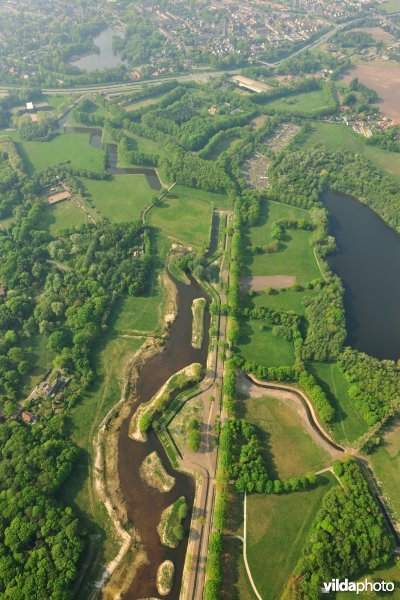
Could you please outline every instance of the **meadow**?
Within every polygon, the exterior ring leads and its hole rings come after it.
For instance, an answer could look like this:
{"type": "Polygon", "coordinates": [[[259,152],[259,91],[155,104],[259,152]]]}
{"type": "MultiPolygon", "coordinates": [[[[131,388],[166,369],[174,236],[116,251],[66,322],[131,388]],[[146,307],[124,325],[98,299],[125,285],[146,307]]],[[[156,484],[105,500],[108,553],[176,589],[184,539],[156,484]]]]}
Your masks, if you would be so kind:
{"type": "Polygon", "coordinates": [[[321,363],[315,362],[310,365],[310,369],[327,394],[331,404],[335,409],[335,419],[332,425],[332,433],[335,440],[351,446],[353,442],[367,431],[368,427],[364,419],[357,411],[348,394],[348,389],[349,385],[336,363],[321,363]]]}
{"type": "Polygon", "coordinates": [[[43,211],[43,223],[48,228],[51,235],[56,236],[61,229],[75,227],[87,222],[86,216],[83,210],[71,199],[59,203],[52,206],[46,205],[43,211]]]}
{"type": "Polygon", "coordinates": [[[388,498],[390,507],[395,511],[397,521],[400,521],[400,482],[399,478],[400,468],[400,422],[398,419],[387,426],[383,435],[381,445],[368,456],[370,460],[377,478],[381,485],[384,493],[388,498]]]}
{"type": "Polygon", "coordinates": [[[289,406],[281,400],[269,397],[263,398],[242,398],[237,404],[236,415],[255,425],[260,435],[270,478],[285,480],[295,476],[300,476],[310,471],[315,472],[327,466],[332,462],[330,456],[314,442],[303,426],[295,409],[289,406]]]}
{"type": "Polygon", "coordinates": [[[254,494],[247,497],[247,516],[248,520],[247,543],[247,556],[251,572],[256,586],[263,599],[274,600],[279,598],[290,575],[297,563],[323,497],[336,483],[332,476],[318,476],[318,486],[311,490],[282,495],[268,495],[254,494]]]}
{"type": "Polygon", "coordinates": [[[50,140],[45,142],[35,141],[21,141],[16,132],[5,132],[16,142],[17,148],[23,160],[28,174],[56,165],[62,162],[69,162],[70,166],[77,169],[86,169],[94,171],[102,171],[104,168],[104,154],[102,150],[93,148],[89,143],[89,134],[71,133],[59,134],[50,140]]]}
{"type": "Polygon", "coordinates": [[[139,219],[142,211],[149,203],[150,199],[156,192],[151,188],[145,175],[115,175],[109,180],[95,180],[84,178],[80,178],[91,198],[93,204],[103,217],[107,218],[112,222],[133,221],[139,219]]]}
{"type": "Polygon", "coordinates": [[[280,337],[273,336],[271,328],[264,329],[264,323],[261,321],[251,320],[243,321],[241,325],[241,333],[238,344],[241,353],[244,358],[249,361],[253,361],[265,366],[288,366],[293,365],[294,359],[294,350],[292,344],[280,337]]]}
{"type": "Polygon", "coordinates": [[[315,91],[305,92],[265,102],[264,106],[277,112],[283,112],[290,115],[299,113],[312,115],[316,111],[329,108],[329,99],[325,90],[313,90],[315,91]]]}
{"type": "Polygon", "coordinates": [[[212,207],[208,202],[176,194],[175,189],[171,193],[153,208],[148,214],[148,223],[153,226],[158,228],[173,242],[181,243],[197,249],[202,248],[206,248],[209,242],[209,236],[212,211],[212,207]]]}
{"type": "MultiPolygon", "coordinates": [[[[282,244],[282,249],[274,253],[267,253],[256,255],[248,255],[246,262],[247,274],[255,276],[272,275],[289,275],[296,276],[298,284],[303,285],[316,278],[321,277],[311,244],[311,232],[303,230],[288,230],[282,244]]],[[[264,246],[274,240],[271,235],[273,222],[283,217],[302,218],[307,218],[307,212],[301,209],[277,203],[270,202],[263,205],[260,221],[256,226],[251,228],[245,241],[246,245],[255,245],[264,246]]]]}
{"type": "Polygon", "coordinates": [[[226,194],[220,193],[209,192],[194,188],[190,188],[182,185],[176,185],[173,189],[173,195],[183,199],[185,198],[193,200],[201,200],[209,203],[218,209],[223,210],[232,210],[233,208],[232,204],[230,200],[226,194]]]}
{"type": "Polygon", "coordinates": [[[316,122],[312,123],[312,131],[303,147],[307,148],[311,148],[319,144],[323,145],[332,151],[348,151],[361,154],[373,162],[378,167],[387,173],[400,178],[400,154],[384,150],[377,147],[367,145],[363,137],[355,132],[349,127],[343,124],[316,122]]]}
{"type": "Polygon", "coordinates": [[[258,306],[270,308],[279,311],[292,311],[299,315],[305,315],[305,310],[304,301],[306,297],[314,296],[316,292],[314,290],[294,291],[288,289],[286,290],[282,290],[278,293],[271,294],[267,294],[263,292],[257,292],[255,296],[248,300],[249,306],[254,307],[258,307],[258,306]]]}

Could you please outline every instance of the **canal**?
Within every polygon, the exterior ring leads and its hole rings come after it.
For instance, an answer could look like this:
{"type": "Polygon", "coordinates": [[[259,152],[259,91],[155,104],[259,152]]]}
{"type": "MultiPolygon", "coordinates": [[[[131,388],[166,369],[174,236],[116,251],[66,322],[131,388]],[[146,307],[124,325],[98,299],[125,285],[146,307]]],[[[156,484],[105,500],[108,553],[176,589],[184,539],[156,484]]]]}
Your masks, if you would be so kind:
{"type": "Polygon", "coordinates": [[[331,269],[340,276],[345,288],[344,301],[345,305],[348,337],[347,343],[359,350],[381,359],[399,359],[400,352],[400,235],[385,224],[375,212],[352,197],[335,192],[328,192],[323,195],[323,203],[330,213],[329,222],[330,233],[335,236],[337,244],[337,253],[327,258],[331,269]]]}

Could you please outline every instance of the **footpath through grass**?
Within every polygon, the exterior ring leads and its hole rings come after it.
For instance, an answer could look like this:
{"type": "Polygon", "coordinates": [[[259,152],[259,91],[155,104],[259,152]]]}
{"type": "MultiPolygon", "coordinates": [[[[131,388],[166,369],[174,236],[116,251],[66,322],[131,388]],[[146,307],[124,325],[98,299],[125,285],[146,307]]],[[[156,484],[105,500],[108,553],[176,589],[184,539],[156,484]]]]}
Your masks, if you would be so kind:
{"type": "Polygon", "coordinates": [[[311,371],[322,386],[335,410],[335,419],[332,425],[332,432],[334,437],[338,442],[342,442],[349,445],[368,430],[368,426],[363,418],[358,412],[348,394],[349,385],[336,363],[326,363],[314,362],[310,366],[311,371]]]}
{"type": "Polygon", "coordinates": [[[256,426],[260,435],[270,478],[285,480],[291,477],[303,475],[310,471],[315,472],[331,464],[331,458],[322,448],[315,443],[304,427],[295,409],[281,400],[269,397],[257,398],[241,399],[237,409],[238,415],[256,426]]]}
{"type": "Polygon", "coordinates": [[[251,572],[256,586],[262,598],[270,600],[278,599],[291,573],[296,565],[324,495],[337,483],[329,473],[328,476],[318,477],[319,486],[311,490],[292,493],[285,495],[266,495],[254,494],[247,497],[247,556],[251,572]]]}

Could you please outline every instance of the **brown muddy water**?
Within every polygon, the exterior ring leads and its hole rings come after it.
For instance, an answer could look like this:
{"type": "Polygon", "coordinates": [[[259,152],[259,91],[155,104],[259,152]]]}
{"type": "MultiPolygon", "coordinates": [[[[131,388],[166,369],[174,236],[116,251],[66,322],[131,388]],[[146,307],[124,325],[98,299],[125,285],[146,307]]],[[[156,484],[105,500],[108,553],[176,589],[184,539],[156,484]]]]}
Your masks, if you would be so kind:
{"type": "MultiPolygon", "coordinates": [[[[146,443],[134,442],[128,435],[130,419],[140,403],[150,400],[169,377],[182,368],[194,362],[201,362],[205,367],[207,359],[209,320],[209,313],[206,311],[204,343],[202,350],[196,350],[191,346],[192,326],[191,306],[194,299],[200,297],[207,297],[197,282],[192,279],[189,286],[174,280],[178,293],[177,297],[178,315],[171,328],[164,350],[147,361],[142,368],[137,383],[137,391],[138,401],[135,405],[130,416],[122,423],[119,441],[119,473],[121,490],[127,506],[128,518],[138,531],[150,563],[140,568],[130,588],[123,598],[127,600],[135,600],[151,597],[159,597],[155,584],[157,569],[164,560],[172,560],[176,569],[173,589],[168,596],[168,600],[178,600],[181,586],[184,563],[187,546],[187,536],[176,550],[162,546],[156,528],[160,521],[162,511],[183,495],[187,498],[189,505],[193,505],[195,487],[192,478],[173,469],[156,434],[152,430],[146,443]],[[159,453],[168,472],[176,481],[172,490],[168,493],[162,493],[148,487],[142,480],[139,474],[139,468],[144,459],[155,450],[159,453]]],[[[185,525],[187,532],[190,524],[190,516],[185,525]]]]}

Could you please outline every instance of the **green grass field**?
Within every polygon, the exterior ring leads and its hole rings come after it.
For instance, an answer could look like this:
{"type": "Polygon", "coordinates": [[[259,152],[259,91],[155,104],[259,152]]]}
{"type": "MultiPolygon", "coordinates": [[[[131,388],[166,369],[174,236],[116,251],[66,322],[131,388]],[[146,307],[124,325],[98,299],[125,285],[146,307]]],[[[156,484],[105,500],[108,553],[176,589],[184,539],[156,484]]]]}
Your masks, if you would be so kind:
{"type": "Polygon", "coordinates": [[[256,586],[262,598],[270,600],[277,600],[280,596],[288,578],[296,565],[309,532],[321,503],[323,497],[336,483],[331,475],[318,478],[321,485],[309,491],[298,492],[280,496],[255,494],[248,497],[247,502],[248,534],[247,541],[247,556],[251,572],[256,586]]]}
{"type": "Polygon", "coordinates": [[[29,362],[32,367],[32,373],[25,378],[23,389],[24,396],[28,395],[36,385],[42,381],[46,372],[50,370],[52,366],[52,361],[54,354],[47,349],[48,338],[45,336],[38,333],[23,341],[22,346],[28,353],[28,358],[29,362]]]}
{"type": "Polygon", "coordinates": [[[260,433],[267,463],[270,478],[285,480],[295,476],[300,476],[310,471],[317,471],[327,466],[332,462],[330,456],[314,442],[304,427],[295,409],[281,400],[267,397],[261,398],[241,399],[236,408],[238,416],[255,425],[260,433]]]}
{"type": "Polygon", "coordinates": [[[283,112],[289,114],[303,113],[304,114],[313,114],[314,111],[328,108],[328,103],[326,93],[322,90],[314,90],[316,91],[305,92],[274,100],[265,102],[264,106],[271,108],[279,112],[283,112]]]}
{"type": "Polygon", "coordinates": [[[400,518],[400,422],[398,421],[387,426],[383,438],[383,442],[369,457],[378,480],[381,484],[383,491],[389,500],[389,504],[395,512],[398,522],[400,518]]]}
{"type": "Polygon", "coordinates": [[[391,566],[371,572],[359,578],[362,582],[366,578],[370,581],[381,581],[392,582],[395,584],[395,588],[393,592],[385,592],[377,593],[369,591],[368,593],[361,593],[357,595],[346,592],[339,592],[334,595],[335,600],[350,600],[354,597],[361,600],[376,599],[387,598],[391,600],[400,600],[400,563],[398,558],[391,566]]]}
{"type": "Polygon", "coordinates": [[[306,149],[321,144],[325,146],[332,151],[341,151],[345,150],[361,154],[373,162],[377,167],[390,174],[400,178],[400,154],[388,151],[372,146],[367,145],[364,138],[360,135],[356,133],[349,127],[343,124],[339,124],[316,122],[312,125],[313,130],[305,145],[306,149]]]}
{"type": "Polygon", "coordinates": [[[88,221],[83,210],[77,206],[73,200],[67,200],[52,206],[49,205],[45,206],[43,213],[43,220],[52,235],[56,235],[61,229],[78,226],[88,221]]]}
{"type": "MultiPolygon", "coordinates": [[[[266,253],[254,256],[249,255],[246,262],[248,273],[254,276],[277,275],[289,275],[296,276],[298,283],[304,285],[309,281],[321,276],[310,242],[311,238],[311,232],[302,230],[288,230],[281,250],[272,254],[266,253]]],[[[264,246],[272,241],[271,232],[272,225],[277,219],[285,217],[303,218],[307,217],[307,212],[295,207],[291,207],[283,204],[269,202],[263,206],[263,210],[259,224],[251,228],[249,235],[245,241],[246,245],[257,245],[264,246]]]]}
{"type": "Polygon", "coordinates": [[[155,192],[150,186],[145,175],[116,175],[110,180],[96,180],[80,178],[92,198],[93,204],[101,214],[112,222],[133,221],[140,218],[141,211],[149,202],[155,192]]]}
{"type": "Polygon", "coordinates": [[[197,199],[181,196],[172,192],[163,201],[155,206],[148,214],[148,220],[149,224],[160,229],[171,241],[185,244],[195,248],[199,248],[206,247],[209,242],[209,237],[212,209],[211,205],[207,202],[197,199]]]}
{"type": "Polygon", "coordinates": [[[260,306],[269,308],[280,311],[292,311],[300,315],[304,315],[305,311],[304,302],[305,298],[315,295],[315,290],[305,290],[300,292],[296,292],[289,289],[272,295],[269,295],[259,291],[254,297],[249,300],[249,304],[253,306],[260,306]]]}
{"type": "Polygon", "coordinates": [[[362,416],[357,411],[348,394],[348,384],[336,363],[312,363],[311,368],[311,372],[315,375],[326,392],[333,407],[334,405],[336,416],[335,421],[332,426],[332,432],[334,437],[338,442],[342,442],[349,445],[360,436],[367,431],[368,427],[362,416]]]}
{"type": "Polygon", "coordinates": [[[208,192],[201,190],[180,185],[176,185],[173,189],[173,194],[181,198],[186,198],[194,200],[202,200],[211,204],[217,209],[226,210],[232,210],[233,208],[231,203],[229,199],[226,194],[218,193],[208,192]]]}
{"type": "Polygon", "coordinates": [[[253,361],[266,366],[286,366],[293,365],[294,359],[294,352],[292,344],[279,337],[273,336],[271,329],[262,330],[263,322],[254,320],[243,321],[241,325],[241,336],[239,340],[239,346],[241,353],[246,360],[253,361]]]}
{"type": "Polygon", "coordinates": [[[238,136],[232,136],[227,138],[220,141],[212,150],[208,152],[206,156],[202,156],[209,160],[215,160],[222,153],[234,148],[240,141],[241,138],[238,136]]]}
{"type": "Polygon", "coordinates": [[[69,161],[71,166],[78,169],[86,169],[96,171],[102,171],[104,167],[104,152],[100,149],[96,149],[89,145],[89,134],[68,133],[56,135],[53,139],[47,142],[31,141],[29,142],[21,141],[15,132],[5,132],[16,141],[18,150],[24,161],[27,172],[31,174],[35,171],[39,171],[62,162],[69,161]]]}
{"type": "Polygon", "coordinates": [[[378,6],[380,10],[382,10],[387,13],[396,12],[400,10],[400,0],[385,0],[385,1],[379,4],[378,6]]]}

